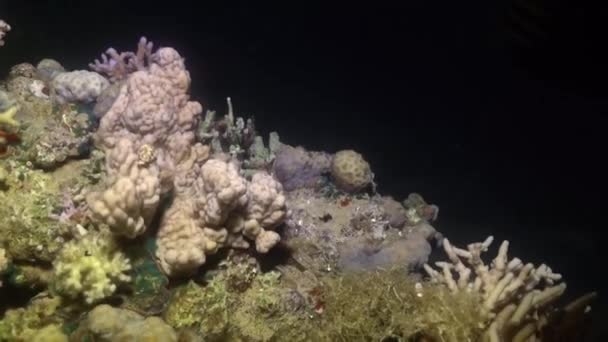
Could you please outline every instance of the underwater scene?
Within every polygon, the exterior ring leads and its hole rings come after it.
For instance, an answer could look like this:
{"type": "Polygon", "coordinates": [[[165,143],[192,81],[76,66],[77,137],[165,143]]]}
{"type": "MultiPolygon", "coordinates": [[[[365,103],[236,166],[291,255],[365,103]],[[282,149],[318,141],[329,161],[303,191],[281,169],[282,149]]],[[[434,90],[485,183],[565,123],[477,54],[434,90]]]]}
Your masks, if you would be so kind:
{"type": "MultiPolygon", "coordinates": [[[[591,234],[581,239],[574,234],[551,237],[547,230],[510,232],[499,225],[500,216],[492,216],[497,224],[469,230],[449,223],[459,207],[467,213],[484,210],[484,198],[471,199],[465,191],[448,191],[457,201],[451,209],[441,203],[442,181],[431,186],[392,186],[415,173],[416,168],[386,171],[388,158],[422,166],[432,153],[412,143],[408,137],[385,137],[404,144],[388,152],[365,147],[384,135],[377,132],[366,137],[341,131],[338,122],[349,115],[327,119],[329,129],[301,120],[244,113],[251,100],[230,94],[229,81],[205,96],[205,74],[216,67],[209,62],[219,60],[240,72],[238,59],[208,51],[211,56],[203,68],[197,58],[202,41],[178,39],[179,20],[155,11],[149,20],[169,22],[170,30],[162,26],[125,34],[121,40],[111,43],[123,26],[80,47],[78,40],[103,28],[85,29],[61,44],[61,55],[44,42],[38,51],[11,49],[43,26],[33,24],[40,11],[28,19],[0,11],[0,341],[149,341],[318,341],[457,342],[605,341],[599,283],[588,284],[590,278],[567,277],[575,267],[581,273],[601,273],[601,260],[583,267],[594,250],[591,234]],[[322,140],[331,129],[335,141],[322,140]],[[566,258],[580,267],[561,263],[566,258]],[[554,252],[572,248],[571,254],[554,252]]],[[[394,113],[388,126],[408,125],[408,118],[394,113]]],[[[444,163],[435,159],[422,173],[433,173],[431,164],[443,169],[444,163]]],[[[290,86],[288,80],[264,80],[265,84],[290,86]]],[[[574,211],[579,198],[565,198],[574,211]]],[[[456,180],[463,188],[476,180],[456,180]]],[[[74,16],[80,9],[64,9],[74,16]]],[[[80,26],[89,19],[74,19],[80,26]]],[[[281,105],[298,99],[278,100],[281,105]]],[[[552,208],[549,215],[563,215],[552,208]]],[[[49,23],[63,19],[39,19],[49,23]]]]}

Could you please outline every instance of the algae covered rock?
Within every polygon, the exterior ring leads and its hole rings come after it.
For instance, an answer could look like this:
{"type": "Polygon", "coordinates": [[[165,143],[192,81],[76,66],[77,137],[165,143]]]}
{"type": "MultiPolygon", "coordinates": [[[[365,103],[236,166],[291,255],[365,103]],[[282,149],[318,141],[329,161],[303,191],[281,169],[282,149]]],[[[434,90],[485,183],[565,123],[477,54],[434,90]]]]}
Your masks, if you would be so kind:
{"type": "Polygon", "coordinates": [[[229,322],[228,305],[228,293],[223,281],[214,280],[207,285],[203,287],[191,282],[177,290],[174,295],[164,314],[164,317],[168,324],[177,329],[182,329],[187,328],[192,329],[205,338],[205,340],[218,341],[224,338],[227,331],[229,322]]]}
{"type": "MultiPolygon", "coordinates": [[[[47,331],[52,330],[47,326],[52,325],[57,326],[63,324],[63,319],[57,314],[62,301],[57,297],[48,297],[42,296],[33,299],[26,307],[7,310],[0,322],[0,341],[54,341],[49,339],[45,340],[41,338],[41,331],[47,331]]],[[[63,341],[59,338],[57,341],[63,341]]]]}
{"type": "Polygon", "coordinates": [[[174,342],[178,341],[178,334],[160,318],[153,316],[145,318],[137,313],[127,310],[112,307],[106,304],[102,304],[90,311],[85,319],[71,337],[74,341],[88,341],[107,342],[120,341],[143,342],[174,342]]]}
{"type": "Polygon", "coordinates": [[[26,165],[14,161],[1,166],[6,172],[4,187],[0,188],[0,240],[0,244],[6,247],[7,253],[13,260],[24,261],[51,261],[61,246],[64,236],[67,232],[66,225],[52,218],[52,214],[62,206],[59,202],[61,195],[60,187],[56,180],[50,175],[37,170],[33,170],[26,165]]]}

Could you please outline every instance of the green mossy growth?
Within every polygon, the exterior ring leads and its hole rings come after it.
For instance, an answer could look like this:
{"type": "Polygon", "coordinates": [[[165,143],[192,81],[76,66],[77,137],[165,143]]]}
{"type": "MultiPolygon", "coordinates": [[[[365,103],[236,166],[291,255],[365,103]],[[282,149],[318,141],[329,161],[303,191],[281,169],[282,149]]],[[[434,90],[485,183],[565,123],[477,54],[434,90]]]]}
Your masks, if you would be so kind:
{"type": "Polygon", "coordinates": [[[62,320],[57,313],[57,311],[61,303],[58,297],[51,298],[46,296],[42,298],[35,298],[26,308],[11,309],[7,310],[2,320],[0,320],[0,341],[14,341],[19,342],[32,341],[37,334],[39,330],[50,324],[61,324],[62,320]]]}
{"type": "Polygon", "coordinates": [[[132,294],[124,298],[125,302],[123,307],[137,312],[145,316],[161,314],[169,299],[170,292],[167,288],[169,281],[165,274],[160,271],[154,259],[154,254],[156,247],[154,238],[148,237],[143,244],[139,243],[131,244],[126,248],[125,253],[131,261],[132,269],[130,273],[133,281],[129,285],[132,289],[132,294]]]}
{"type": "Polygon", "coordinates": [[[9,175],[5,182],[7,186],[4,190],[0,190],[0,244],[4,245],[11,259],[31,262],[36,261],[50,262],[61,246],[62,242],[61,236],[67,232],[67,227],[57,220],[51,218],[51,214],[56,214],[60,205],[59,201],[61,198],[59,186],[52,176],[41,171],[31,170],[26,166],[15,162],[11,167],[3,166],[9,170],[9,175]]]}
{"type": "Polygon", "coordinates": [[[476,341],[481,335],[482,331],[479,325],[483,320],[478,309],[479,299],[472,293],[453,294],[444,287],[423,282],[422,290],[416,290],[416,283],[402,271],[394,270],[359,273],[352,273],[333,278],[325,279],[323,326],[325,331],[323,340],[340,341],[379,341],[390,337],[408,341],[415,336],[424,336],[433,341],[476,341]]]}
{"type": "Polygon", "coordinates": [[[223,281],[215,280],[203,287],[191,281],[186,285],[177,289],[173,297],[164,314],[164,319],[168,324],[177,329],[195,329],[207,341],[221,341],[225,340],[228,323],[228,294],[223,281]]]}
{"type": "Polygon", "coordinates": [[[287,304],[287,300],[290,289],[286,288],[280,278],[280,272],[268,272],[257,276],[251,287],[233,302],[231,320],[231,337],[235,341],[319,341],[318,328],[315,323],[307,313],[290,310],[287,304]]]}

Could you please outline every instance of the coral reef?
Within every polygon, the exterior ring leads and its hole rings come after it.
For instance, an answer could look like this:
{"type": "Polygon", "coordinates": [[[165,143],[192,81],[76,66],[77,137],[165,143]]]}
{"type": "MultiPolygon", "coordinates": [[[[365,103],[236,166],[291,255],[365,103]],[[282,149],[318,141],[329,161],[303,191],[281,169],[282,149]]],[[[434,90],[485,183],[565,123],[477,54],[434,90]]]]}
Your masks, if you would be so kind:
{"type": "Polygon", "coordinates": [[[110,295],[114,292],[119,284],[130,281],[131,277],[127,273],[131,268],[130,262],[119,250],[112,236],[108,234],[90,232],[81,239],[68,242],[60,251],[53,264],[54,270],[53,287],[61,294],[70,297],[78,297],[83,296],[87,303],[93,303],[110,295]]]}
{"type": "Polygon", "coordinates": [[[242,235],[255,241],[258,252],[265,253],[278,242],[280,236],[271,230],[282,221],[285,213],[280,184],[267,175],[255,174],[249,183],[240,176],[238,166],[233,162],[209,158],[209,147],[194,142],[194,129],[202,109],[198,102],[188,101],[189,75],[180,55],[172,48],[162,48],[150,56],[150,67],[132,73],[126,80],[113,104],[103,116],[96,137],[97,144],[106,152],[107,190],[89,193],[88,203],[98,219],[107,224],[115,234],[133,238],[143,233],[156,213],[162,196],[174,192],[171,205],[162,216],[158,237],[157,255],[164,271],[171,276],[191,273],[204,263],[206,255],[214,253],[223,245],[247,249],[248,245],[242,235]]]}
{"type": "Polygon", "coordinates": [[[9,31],[11,30],[11,26],[1,19],[0,20],[0,47],[1,47],[5,44],[4,39],[4,38],[9,31]]]}
{"type": "MultiPolygon", "coordinates": [[[[470,244],[466,249],[455,247],[435,229],[439,208],[414,192],[404,200],[378,193],[369,163],[355,150],[343,150],[333,154],[282,144],[274,131],[266,141],[256,133],[253,119],[235,115],[230,97],[226,115],[220,117],[189,97],[191,79],[183,57],[171,47],[156,49],[144,36],[133,53],[109,49],[89,67],[94,71],[68,71],[58,62],[47,57],[36,64],[23,63],[13,66],[0,86],[0,270],[4,302],[0,330],[0,341],[450,341],[584,341],[589,305],[598,293],[592,292],[559,309],[557,301],[567,286],[547,265],[536,266],[508,256],[508,240],[499,247],[497,256],[490,264],[481,259],[493,240],[470,244]],[[437,269],[430,267],[433,249],[441,245],[449,260],[436,262],[437,269]]],[[[0,20],[0,46],[8,27],[0,20]]]]}
{"type": "Polygon", "coordinates": [[[363,159],[362,155],[352,150],[343,150],[334,154],[331,164],[331,174],[335,183],[341,190],[352,193],[362,190],[371,184],[373,180],[373,176],[369,164],[363,159]]]}

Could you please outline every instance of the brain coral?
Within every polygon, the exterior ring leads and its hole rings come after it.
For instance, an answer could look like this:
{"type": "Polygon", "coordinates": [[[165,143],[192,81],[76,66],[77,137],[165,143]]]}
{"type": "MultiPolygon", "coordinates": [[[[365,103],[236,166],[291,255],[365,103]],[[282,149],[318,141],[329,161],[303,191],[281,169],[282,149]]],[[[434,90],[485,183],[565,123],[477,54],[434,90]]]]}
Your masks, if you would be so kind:
{"type": "Polygon", "coordinates": [[[331,170],[331,174],[337,187],[347,192],[356,192],[361,190],[368,186],[372,182],[373,176],[369,164],[363,159],[362,155],[352,150],[343,150],[336,153],[332,159],[331,170]]]}

